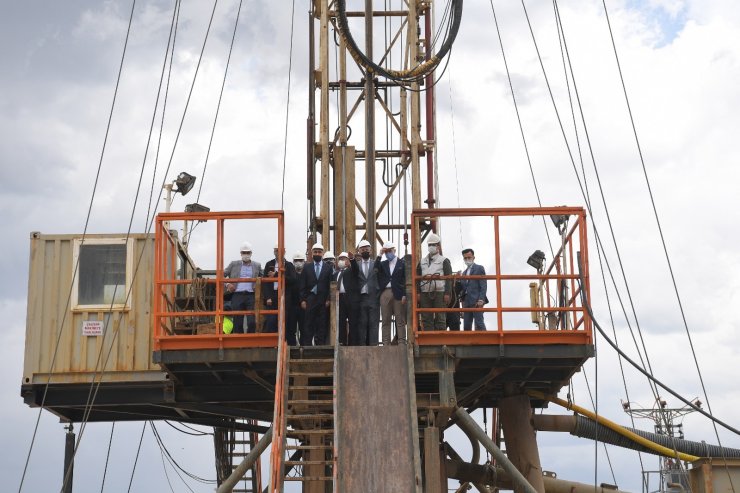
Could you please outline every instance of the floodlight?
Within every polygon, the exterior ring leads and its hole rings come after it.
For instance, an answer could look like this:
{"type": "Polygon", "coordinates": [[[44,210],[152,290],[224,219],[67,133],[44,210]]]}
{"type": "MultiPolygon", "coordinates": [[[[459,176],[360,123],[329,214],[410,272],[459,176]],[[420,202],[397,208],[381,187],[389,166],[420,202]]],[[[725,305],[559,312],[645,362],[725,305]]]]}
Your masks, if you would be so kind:
{"type": "Polygon", "coordinates": [[[193,203],[191,204],[187,204],[185,208],[185,212],[190,213],[210,212],[210,208],[197,203],[193,203]]]}
{"type": "Polygon", "coordinates": [[[184,196],[192,189],[197,178],[185,172],[181,172],[177,177],[174,182],[176,186],[175,193],[179,193],[184,196]]]}
{"type": "Polygon", "coordinates": [[[562,215],[550,215],[552,221],[555,226],[559,231],[563,225],[566,224],[569,218],[569,215],[564,214],[562,215]]]}
{"type": "Polygon", "coordinates": [[[622,406],[624,410],[625,411],[631,410],[630,409],[630,403],[628,402],[622,402],[622,406]]]}
{"type": "Polygon", "coordinates": [[[540,250],[535,250],[535,252],[528,257],[527,263],[538,271],[542,270],[544,266],[545,254],[540,250]]]}

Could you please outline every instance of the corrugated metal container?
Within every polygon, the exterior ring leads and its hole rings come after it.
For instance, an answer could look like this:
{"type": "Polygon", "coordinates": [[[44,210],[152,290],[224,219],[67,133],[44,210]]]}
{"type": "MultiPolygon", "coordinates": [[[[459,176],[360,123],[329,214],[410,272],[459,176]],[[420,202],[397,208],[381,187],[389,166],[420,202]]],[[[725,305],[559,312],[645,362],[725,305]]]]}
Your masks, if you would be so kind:
{"type": "Polygon", "coordinates": [[[32,232],[31,239],[27,318],[23,384],[106,382],[140,382],[166,380],[165,374],[152,361],[152,276],[154,245],[153,235],[131,234],[127,242],[125,235],[86,235],[83,243],[81,235],[46,235],[32,232]],[[73,276],[77,263],[79,272],[73,276]]]}

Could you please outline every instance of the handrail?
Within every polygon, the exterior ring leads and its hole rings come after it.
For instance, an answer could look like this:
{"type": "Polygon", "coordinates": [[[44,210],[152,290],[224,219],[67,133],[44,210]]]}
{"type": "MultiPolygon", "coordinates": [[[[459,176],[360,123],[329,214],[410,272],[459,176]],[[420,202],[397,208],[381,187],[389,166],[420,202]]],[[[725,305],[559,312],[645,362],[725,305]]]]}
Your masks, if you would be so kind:
{"type": "Polygon", "coordinates": [[[284,297],[279,303],[278,338],[278,350],[273,421],[273,435],[270,462],[270,479],[268,488],[270,493],[278,493],[282,491],[286,434],[286,405],[288,386],[288,374],[287,370],[289,357],[289,352],[284,330],[285,322],[285,314],[284,297]]]}
{"type": "MultiPolygon", "coordinates": [[[[410,321],[417,345],[462,344],[592,344],[592,324],[589,316],[576,294],[579,289],[577,282],[579,277],[574,260],[576,250],[580,251],[584,259],[585,279],[583,289],[589,292],[586,213],[582,207],[539,207],[527,208],[426,209],[413,211],[411,217],[412,228],[411,303],[412,316],[410,321]],[[493,257],[487,258],[485,264],[493,266],[492,272],[488,272],[484,275],[434,275],[434,280],[443,281],[471,280],[482,279],[489,282],[489,288],[495,287],[495,292],[489,291],[490,304],[480,307],[463,308],[458,306],[439,308],[423,308],[419,306],[422,277],[417,271],[421,258],[422,225],[439,224],[441,217],[486,217],[492,219],[493,257]],[[503,272],[502,257],[511,253],[511,247],[503,241],[501,218],[507,218],[564,215],[570,217],[572,222],[562,236],[558,234],[559,249],[545,269],[531,273],[503,272]],[[421,330],[420,315],[424,313],[467,313],[495,313],[494,324],[485,331],[461,331],[421,330]],[[522,305],[510,301],[511,285],[518,281],[528,280],[537,283],[537,292],[541,294],[543,303],[522,305]],[[560,322],[550,330],[537,330],[544,327],[545,323],[534,326],[512,325],[512,317],[504,318],[507,313],[532,313],[543,319],[550,313],[560,322]],[[508,285],[509,291],[503,297],[508,285]],[[554,301],[551,293],[558,299],[554,301]]],[[[525,261],[530,251],[524,251],[520,254],[525,261]]]]}
{"type": "MultiPolygon", "coordinates": [[[[225,222],[272,219],[277,223],[277,242],[279,251],[284,253],[284,212],[278,210],[266,211],[233,211],[186,213],[161,213],[156,216],[155,247],[153,327],[153,341],[155,350],[179,350],[239,348],[252,347],[279,347],[278,333],[223,334],[222,327],[224,317],[252,315],[258,318],[264,315],[280,317],[279,310],[263,308],[258,295],[263,281],[261,277],[239,278],[225,278],[224,273],[224,242],[225,222]],[[203,309],[188,309],[179,312],[175,307],[177,287],[192,283],[192,278],[179,278],[177,270],[177,259],[182,245],[170,229],[172,223],[178,221],[216,222],[214,277],[202,278],[202,282],[213,291],[213,305],[203,309]],[[226,282],[255,282],[255,309],[232,311],[224,310],[224,290],[226,282]],[[190,318],[195,323],[199,319],[210,318],[214,326],[211,330],[215,333],[186,335],[174,333],[174,321],[176,317],[190,318]]],[[[270,279],[269,283],[277,283],[277,296],[281,303],[285,294],[285,267],[279,263],[277,277],[270,279]]],[[[185,275],[197,277],[197,270],[185,275]]]]}

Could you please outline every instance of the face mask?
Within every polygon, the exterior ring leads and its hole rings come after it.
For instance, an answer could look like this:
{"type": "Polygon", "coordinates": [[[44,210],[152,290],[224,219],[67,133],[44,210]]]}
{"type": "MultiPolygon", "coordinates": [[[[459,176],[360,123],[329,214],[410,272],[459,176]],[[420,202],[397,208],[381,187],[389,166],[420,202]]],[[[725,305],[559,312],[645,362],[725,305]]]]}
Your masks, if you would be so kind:
{"type": "Polygon", "coordinates": [[[303,261],[295,261],[294,264],[296,271],[300,272],[303,269],[304,263],[303,261]]]}
{"type": "Polygon", "coordinates": [[[334,260],[332,259],[328,259],[324,261],[326,262],[326,263],[330,265],[334,265],[334,260]]]}
{"type": "Polygon", "coordinates": [[[249,262],[251,258],[251,254],[242,254],[241,257],[242,261],[247,262],[249,262]]]}
{"type": "Polygon", "coordinates": [[[313,261],[317,263],[322,261],[322,256],[318,255],[315,255],[312,257],[313,261]]]}
{"type": "Polygon", "coordinates": [[[465,259],[464,261],[465,265],[469,267],[469,266],[473,265],[474,261],[475,260],[469,259],[465,259]]]}
{"type": "Polygon", "coordinates": [[[395,257],[395,253],[394,253],[390,251],[385,253],[386,257],[389,260],[393,260],[395,257]]]}
{"type": "Polygon", "coordinates": [[[344,269],[346,266],[346,261],[342,259],[337,262],[337,266],[341,269],[344,269]]]}
{"type": "Polygon", "coordinates": [[[438,251],[438,247],[435,245],[429,245],[428,248],[429,253],[432,255],[436,255],[438,251]]]}
{"type": "Polygon", "coordinates": [[[366,251],[361,253],[362,258],[366,260],[369,259],[371,253],[366,251]]]}

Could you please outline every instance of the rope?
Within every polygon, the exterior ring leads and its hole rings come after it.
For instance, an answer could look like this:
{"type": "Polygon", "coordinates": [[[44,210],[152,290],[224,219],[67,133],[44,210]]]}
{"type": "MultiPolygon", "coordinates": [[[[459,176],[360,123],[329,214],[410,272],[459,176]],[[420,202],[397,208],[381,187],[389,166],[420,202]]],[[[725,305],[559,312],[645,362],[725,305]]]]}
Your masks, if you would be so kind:
{"type": "MultiPolygon", "coordinates": [[[[88,209],[81,241],[83,244],[86,237],[103,162],[119,87],[134,12],[136,0],[133,0],[127,29],[112,101],[102,147],[88,209]]],[[[18,490],[21,493],[38,430],[41,414],[46,398],[56,357],[58,353],[62,332],[61,328],[63,327],[68,313],[75,281],[79,267],[79,256],[73,269],[72,278],[63,316],[59,326],[58,334],[49,370],[49,376],[45,385],[41,404],[38,411],[35,425],[25,462],[23,471],[18,490]]]]}

